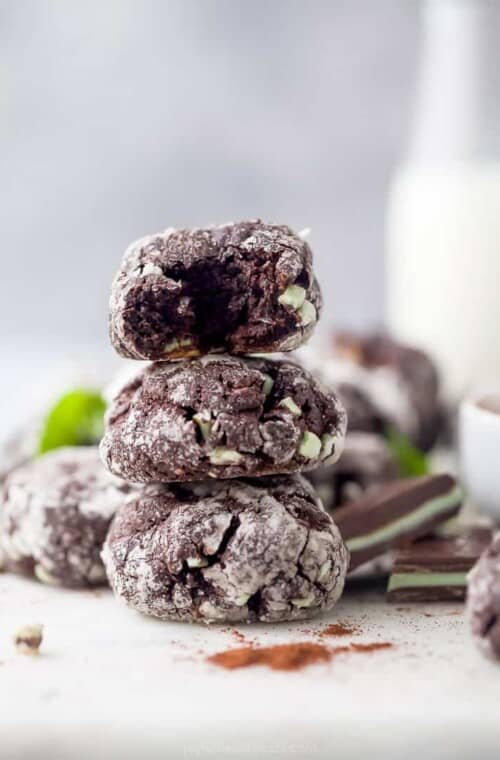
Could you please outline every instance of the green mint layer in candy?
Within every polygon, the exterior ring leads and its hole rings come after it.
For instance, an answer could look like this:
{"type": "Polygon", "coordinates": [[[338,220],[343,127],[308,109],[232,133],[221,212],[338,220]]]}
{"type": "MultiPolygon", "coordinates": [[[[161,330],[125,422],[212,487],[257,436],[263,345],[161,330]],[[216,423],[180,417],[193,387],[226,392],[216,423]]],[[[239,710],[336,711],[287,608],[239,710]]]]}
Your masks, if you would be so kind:
{"type": "Polygon", "coordinates": [[[51,409],[47,416],[41,431],[38,449],[39,455],[51,450],[66,446],[92,445],[99,442],[103,433],[103,419],[106,405],[104,400],[99,392],[83,389],[75,389],[62,396],[51,409]]]}
{"type": "Polygon", "coordinates": [[[387,433],[387,442],[390,450],[399,467],[400,473],[402,477],[415,477],[429,474],[429,463],[424,453],[414,446],[406,436],[392,428],[387,433]]]}
{"type": "Polygon", "coordinates": [[[467,572],[426,572],[422,573],[395,573],[390,576],[387,592],[410,588],[428,588],[450,586],[465,586],[467,581],[467,572]]]}
{"type": "Polygon", "coordinates": [[[463,494],[460,486],[455,486],[446,494],[430,499],[412,512],[405,514],[389,523],[367,534],[353,537],[345,542],[350,552],[361,551],[371,546],[390,541],[407,532],[418,528],[423,524],[441,514],[448,511],[454,506],[460,504],[463,494]]]}

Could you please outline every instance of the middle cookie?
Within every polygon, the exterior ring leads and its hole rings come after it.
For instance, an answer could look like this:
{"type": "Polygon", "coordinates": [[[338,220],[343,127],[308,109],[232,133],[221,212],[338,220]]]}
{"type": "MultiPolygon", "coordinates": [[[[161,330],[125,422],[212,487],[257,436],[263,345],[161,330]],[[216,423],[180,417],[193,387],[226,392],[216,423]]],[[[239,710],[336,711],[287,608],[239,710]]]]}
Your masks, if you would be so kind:
{"type": "Polygon", "coordinates": [[[257,477],[274,474],[285,474],[312,469],[321,462],[333,463],[342,453],[347,420],[343,406],[333,393],[325,390],[309,373],[291,361],[277,361],[261,358],[240,358],[225,355],[204,357],[189,361],[150,364],[118,392],[107,413],[105,434],[101,444],[101,456],[111,472],[133,482],[178,482],[214,478],[257,477]]]}

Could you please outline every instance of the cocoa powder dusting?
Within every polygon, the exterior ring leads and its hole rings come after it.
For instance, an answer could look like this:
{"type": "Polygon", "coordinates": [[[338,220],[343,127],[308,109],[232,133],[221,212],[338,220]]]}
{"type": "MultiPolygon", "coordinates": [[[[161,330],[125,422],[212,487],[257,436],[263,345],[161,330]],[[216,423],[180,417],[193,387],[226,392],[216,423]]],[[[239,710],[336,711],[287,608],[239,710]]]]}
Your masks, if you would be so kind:
{"type": "Polygon", "coordinates": [[[299,642],[265,647],[246,646],[217,653],[208,657],[207,661],[218,666],[229,670],[261,665],[275,670],[290,671],[296,671],[310,665],[328,661],[341,654],[374,652],[379,650],[392,648],[393,644],[386,642],[378,642],[363,644],[352,644],[332,648],[320,643],[308,642],[299,642]]]}
{"type": "Polygon", "coordinates": [[[321,637],[331,637],[353,635],[359,633],[359,629],[355,627],[342,623],[336,623],[328,626],[321,630],[318,634],[321,637]]]}
{"type": "Polygon", "coordinates": [[[230,629],[230,632],[234,639],[240,643],[240,644],[244,644],[249,643],[249,639],[242,633],[239,631],[235,629],[230,629]]]}
{"type": "Polygon", "coordinates": [[[233,669],[258,665],[264,665],[275,670],[298,670],[306,666],[319,662],[327,662],[331,657],[329,649],[321,644],[309,642],[301,642],[258,648],[250,646],[220,652],[207,658],[209,662],[228,669],[233,669]]]}
{"type": "Polygon", "coordinates": [[[360,644],[356,644],[354,643],[349,646],[350,651],[354,652],[363,653],[367,653],[381,650],[386,649],[393,648],[393,644],[389,642],[372,642],[374,643],[360,644]]]}

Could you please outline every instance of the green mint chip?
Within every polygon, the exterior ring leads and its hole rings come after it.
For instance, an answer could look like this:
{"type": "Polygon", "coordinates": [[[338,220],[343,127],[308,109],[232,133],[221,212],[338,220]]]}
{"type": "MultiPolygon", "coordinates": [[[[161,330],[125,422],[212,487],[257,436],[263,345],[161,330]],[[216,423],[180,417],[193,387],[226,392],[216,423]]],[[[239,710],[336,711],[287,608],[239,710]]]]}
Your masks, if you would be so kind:
{"type": "Polygon", "coordinates": [[[38,449],[39,454],[65,446],[96,445],[100,440],[103,433],[103,420],[106,404],[99,392],[83,389],[75,389],[62,396],[48,413],[41,431],[38,449]]]}
{"type": "Polygon", "coordinates": [[[387,435],[387,442],[390,450],[399,467],[400,473],[402,477],[414,477],[429,474],[430,470],[427,458],[423,452],[414,446],[406,436],[393,428],[388,430],[387,435]]]}

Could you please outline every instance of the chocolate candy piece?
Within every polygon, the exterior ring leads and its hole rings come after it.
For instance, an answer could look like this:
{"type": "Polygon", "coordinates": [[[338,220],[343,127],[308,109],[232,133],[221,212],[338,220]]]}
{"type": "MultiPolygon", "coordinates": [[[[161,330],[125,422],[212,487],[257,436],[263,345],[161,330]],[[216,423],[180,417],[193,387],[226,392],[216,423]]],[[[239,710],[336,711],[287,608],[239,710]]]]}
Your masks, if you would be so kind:
{"type": "Polygon", "coordinates": [[[336,526],[321,505],[309,483],[299,476],[249,481],[210,481],[180,485],[150,484],[144,487],[117,513],[104,547],[103,558],[110,583],[116,595],[140,612],[163,619],[193,622],[271,622],[306,619],[333,606],[342,593],[348,562],[348,554],[336,526]]]}
{"type": "Polygon", "coordinates": [[[465,599],[467,580],[467,574],[491,540],[491,531],[487,528],[469,526],[462,529],[458,534],[447,537],[435,536],[420,540],[415,543],[399,549],[395,556],[387,591],[387,600],[393,602],[425,602],[459,600],[465,599]]]}
{"type": "Polygon", "coordinates": [[[287,473],[310,469],[322,462],[336,461],[342,450],[346,425],[345,412],[334,394],[324,391],[314,379],[300,367],[292,362],[221,355],[177,362],[154,363],[137,375],[118,393],[107,414],[105,434],[101,444],[102,457],[112,473],[134,482],[175,482],[287,473]]]}
{"type": "Polygon", "coordinates": [[[334,464],[321,465],[307,476],[315,487],[327,510],[331,510],[360,497],[366,489],[374,485],[396,479],[399,475],[399,469],[385,439],[381,436],[376,434],[357,432],[352,432],[347,434],[344,450],[339,461],[334,464]]]}
{"type": "Polygon", "coordinates": [[[90,586],[106,583],[105,572],[99,555],[110,523],[115,511],[126,499],[130,487],[111,476],[102,465],[96,447],[75,447],[55,450],[16,469],[8,477],[3,489],[4,499],[0,513],[0,553],[6,570],[34,576],[43,583],[73,587],[90,586]]]}
{"type": "Polygon", "coordinates": [[[351,570],[393,548],[430,533],[434,527],[453,516],[458,512],[462,499],[462,491],[450,475],[434,475],[395,481],[370,488],[362,497],[335,511],[335,519],[344,540],[351,554],[351,570]]]}
{"type": "Polygon", "coordinates": [[[229,224],[204,229],[182,230],[169,229],[163,233],[143,238],[129,247],[113,284],[110,302],[110,336],[115,349],[124,357],[160,360],[224,351],[234,354],[291,350],[305,341],[313,331],[321,306],[320,290],[312,270],[312,253],[307,243],[287,226],[270,224],[257,220],[229,224]]]}
{"type": "Polygon", "coordinates": [[[491,543],[469,574],[467,596],[467,609],[471,624],[472,632],[479,647],[486,655],[500,660],[500,532],[497,532],[491,543]]]}

